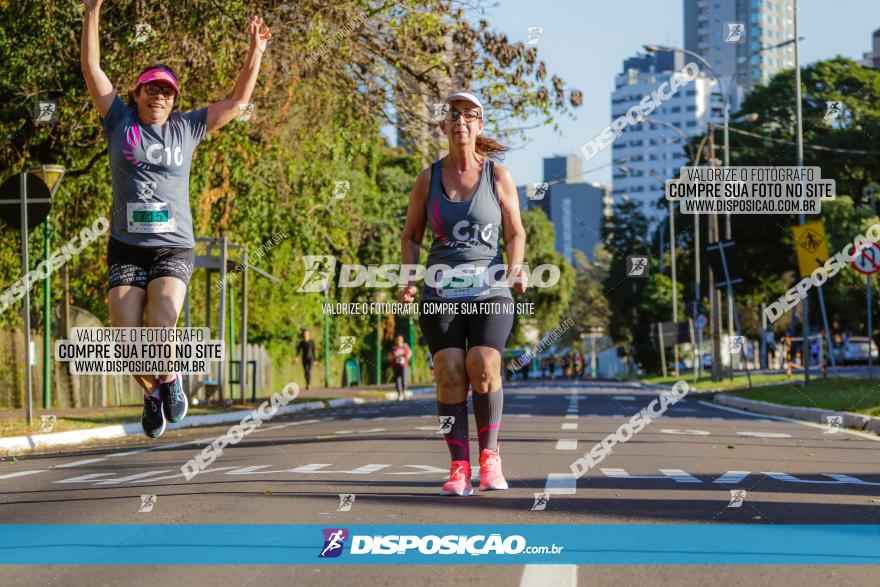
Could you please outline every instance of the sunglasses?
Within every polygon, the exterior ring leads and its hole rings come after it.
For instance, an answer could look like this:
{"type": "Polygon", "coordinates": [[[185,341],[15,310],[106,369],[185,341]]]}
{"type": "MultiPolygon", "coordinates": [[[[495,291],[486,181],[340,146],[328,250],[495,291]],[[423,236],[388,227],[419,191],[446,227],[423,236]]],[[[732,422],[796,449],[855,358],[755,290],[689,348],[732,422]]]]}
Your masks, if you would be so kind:
{"type": "Polygon", "coordinates": [[[160,92],[164,98],[173,98],[177,92],[173,88],[167,87],[161,87],[152,85],[148,85],[143,88],[148,95],[153,96],[158,95],[160,92]]]}
{"type": "Polygon", "coordinates": [[[449,122],[458,121],[459,116],[463,116],[466,122],[470,123],[482,118],[480,111],[476,110],[467,110],[461,111],[454,109],[447,110],[445,117],[445,121],[449,122]]]}

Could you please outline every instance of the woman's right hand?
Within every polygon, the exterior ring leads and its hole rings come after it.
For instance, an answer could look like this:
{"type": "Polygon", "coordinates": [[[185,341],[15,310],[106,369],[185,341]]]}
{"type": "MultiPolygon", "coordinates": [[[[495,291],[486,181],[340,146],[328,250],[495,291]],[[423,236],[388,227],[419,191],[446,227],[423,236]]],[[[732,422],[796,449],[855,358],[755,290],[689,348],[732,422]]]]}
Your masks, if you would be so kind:
{"type": "Polygon", "coordinates": [[[398,302],[403,303],[410,303],[414,301],[417,291],[417,287],[414,285],[409,285],[399,291],[397,295],[398,302]]]}
{"type": "Polygon", "coordinates": [[[102,5],[102,0],[83,0],[84,10],[89,11],[96,9],[100,9],[101,3],[102,5]]]}

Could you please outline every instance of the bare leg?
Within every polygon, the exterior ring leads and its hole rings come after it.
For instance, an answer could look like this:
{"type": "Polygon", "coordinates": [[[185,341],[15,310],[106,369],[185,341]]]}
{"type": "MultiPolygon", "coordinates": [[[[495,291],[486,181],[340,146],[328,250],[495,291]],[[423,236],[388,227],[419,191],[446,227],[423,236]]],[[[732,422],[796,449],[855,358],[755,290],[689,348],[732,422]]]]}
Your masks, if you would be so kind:
{"type": "Polygon", "coordinates": [[[503,409],[503,398],[501,374],[501,355],[496,349],[484,346],[475,346],[468,350],[466,358],[466,366],[470,383],[473,390],[472,402],[478,433],[479,448],[482,456],[484,449],[496,451],[503,409]]]}
{"type": "Polygon", "coordinates": [[[468,394],[468,380],[465,369],[465,353],[463,349],[457,348],[447,348],[438,352],[434,359],[434,374],[436,381],[438,401],[445,404],[453,404],[465,401],[468,394]]]}
{"type": "MultiPolygon", "coordinates": [[[[146,322],[148,327],[176,327],[183,306],[188,285],[176,277],[161,277],[152,280],[148,283],[147,294],[147,311],[146,322]]],[[[160,381],[164,382],[173,379],[174,373],[166,373],[159,376],[160,381]]]]}
{"type": "MultiPolygon", "coordinates": [[[[138,287],[124,285],[112,288],[108,295],[111,326],[116,327],[143,327],[143,315],[148,291],[138,287]]],[[[132,376],[147,394],[153,392],[154,381],[152,376],[144,374],[133,374],[132,376]]]]}

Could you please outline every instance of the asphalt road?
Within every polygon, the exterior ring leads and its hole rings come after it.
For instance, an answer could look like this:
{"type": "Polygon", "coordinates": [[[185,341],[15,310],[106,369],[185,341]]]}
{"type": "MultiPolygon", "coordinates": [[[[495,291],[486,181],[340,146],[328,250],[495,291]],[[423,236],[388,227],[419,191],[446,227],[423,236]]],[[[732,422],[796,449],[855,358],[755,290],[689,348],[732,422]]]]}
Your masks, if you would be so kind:
{"type": "MultiPolygon", "coordinates": [[[[136,438],[0,462],[0,522],[7,524],[603,524],[711,523],[790,524],[880,524],[880,454],[877,436],[841,430],[831,434],[822,426],[754,415],[686,397],[576,481],[570,473],[570,464],[656,397],[656,393],[627,384],[542,382],[505,385],[505,417],[500,434],[504,470],[511,490],[450,499],[436,495],[448,472],[448,453],[439,434],[433,399],[378,403],[312,412],[266,422],[188,483],[179,467],[229,427],[169,431],[158,441],[136,438]],[[533,510],[536,492],[550,495],[544,510],[533,510]],[[350,511],[340,511],[340,494],[355,495],[350,511]]],[[[56,565],[3,567],[3,585],[347,585],[475,584],[488,585],[612,585],[629,584],[780,585],[813,584],[876,585],[876,566],[659,566],[655,565],[455,566],[199,566],[182,559],[179,566],[149,566],[149,544],[144,545],[144,566],[95,566],[56,565]]],[[[471,420],[472,455],[476,454],[476,434],[471,420]]]]}

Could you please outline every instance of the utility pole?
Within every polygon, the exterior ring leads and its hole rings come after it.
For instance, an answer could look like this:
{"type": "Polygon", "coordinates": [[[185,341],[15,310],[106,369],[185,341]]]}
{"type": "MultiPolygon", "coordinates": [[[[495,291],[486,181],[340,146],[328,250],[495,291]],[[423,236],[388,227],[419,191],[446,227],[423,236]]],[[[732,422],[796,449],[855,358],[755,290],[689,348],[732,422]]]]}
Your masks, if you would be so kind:
{"type": "MultiPolygon", "coordinates": [[[[801,77],[799,59],[798,21],[797,10],[797,0],[793,1],[794,50],[794,57],[796,96],[797,164],[798,170],[803,167],[804,162],[803,149],[803,134],[801,92],[801,77]]],[[[803,339],[801,347],[801,354],[804,367],[804,385],[809,384],[810,375],[809,330],[809,312],[808,295],[805,294],[803,298],[803,339]]],[[[804,225],[806,216],[802,210],[799,215],[799,224],[804,225]]]]}
{"type": "MultiPolygon", "coordinates": [[[[710,334],[712,341],[712,356],[711,377],[712,381],[720,381],[722,377],[720,354],[720,340],[722,328],[718,292],[716,292],[714,275],[710,265],[709,273],[710,319],[710,334]]],[[[709,219],[708,225],[707,240],[709,244],[716,242],[718,237],[717,214],[713,213],[709,219]]],[[[714,137],[715,125],[710,122],[708,126],[709,138],[709,162],[712,167],[716,166],[714,137]]]]}

